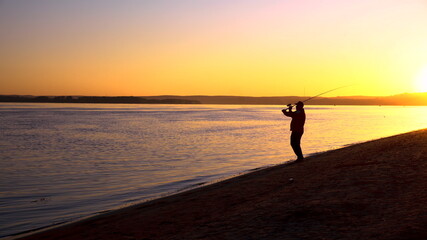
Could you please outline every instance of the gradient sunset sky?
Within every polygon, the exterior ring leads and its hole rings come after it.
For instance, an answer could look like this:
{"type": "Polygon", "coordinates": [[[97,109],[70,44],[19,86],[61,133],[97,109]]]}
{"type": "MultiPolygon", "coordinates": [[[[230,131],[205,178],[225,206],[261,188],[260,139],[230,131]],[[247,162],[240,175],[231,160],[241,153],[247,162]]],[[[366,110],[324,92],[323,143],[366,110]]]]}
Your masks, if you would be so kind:
{"type": "Polygon", "coordinates": [[[115,95],[140,96],[172,94],[177,95],[233,95],[256,96],[314,95],[341,86],[352,85],[326,96],[363,95],[378,96],[427,91],[427,0],[196,0],[0,0],[0,94],[61,95],[115,95]]]}

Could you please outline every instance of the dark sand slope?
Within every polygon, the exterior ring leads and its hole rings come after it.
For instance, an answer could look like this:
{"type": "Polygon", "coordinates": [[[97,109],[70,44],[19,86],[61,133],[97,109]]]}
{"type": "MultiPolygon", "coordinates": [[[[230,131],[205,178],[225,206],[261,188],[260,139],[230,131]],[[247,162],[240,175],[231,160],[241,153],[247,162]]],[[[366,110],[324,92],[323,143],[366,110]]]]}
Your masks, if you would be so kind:
{"type": "Polygon", "coordinates": [[[278,166],[262,170],[198,189],[124,209],[27,237],[23,239],[152,239],[338,239],[427,239],[427,129],[364,143],[324,153],[293,164],[278,166]],[[291,177],[296,180],[290,182],[291,177]]]}

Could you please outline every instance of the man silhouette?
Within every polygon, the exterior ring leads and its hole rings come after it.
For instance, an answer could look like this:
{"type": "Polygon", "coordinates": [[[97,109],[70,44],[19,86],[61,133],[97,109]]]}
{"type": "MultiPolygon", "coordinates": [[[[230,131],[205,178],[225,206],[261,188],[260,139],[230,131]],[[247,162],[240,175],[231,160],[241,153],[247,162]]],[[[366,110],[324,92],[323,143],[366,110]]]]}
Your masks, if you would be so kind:
{"type": "Polygon", "coordinates": [[[304,109],[304,103],[300,101],[296,104],[296,111],[292,113],[292,106],[288,106],[290,107],[282,110],[283,114],[288,117],[291,117],[292,119],[290,126],[290,130],[292,131],[291,136],[291,145],[293,150],[297,156],[297,160],[301,160],[304,159],[300,145],[302,136],[304,132],[304,126],[306,118],[305,112],[304,109]]]}

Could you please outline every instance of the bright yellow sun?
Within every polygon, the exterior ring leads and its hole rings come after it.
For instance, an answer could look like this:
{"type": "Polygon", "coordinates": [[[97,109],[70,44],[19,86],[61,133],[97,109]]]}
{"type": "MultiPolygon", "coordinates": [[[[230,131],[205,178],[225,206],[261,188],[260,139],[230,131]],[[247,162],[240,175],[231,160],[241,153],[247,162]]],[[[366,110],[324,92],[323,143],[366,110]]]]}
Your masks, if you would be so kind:
{"type": "Polygon", "coordinates": [[[416,77],[415,82],[415,88],[416,92],[427,92],[427,65],[423,67],[423,68],[416,77]]]}

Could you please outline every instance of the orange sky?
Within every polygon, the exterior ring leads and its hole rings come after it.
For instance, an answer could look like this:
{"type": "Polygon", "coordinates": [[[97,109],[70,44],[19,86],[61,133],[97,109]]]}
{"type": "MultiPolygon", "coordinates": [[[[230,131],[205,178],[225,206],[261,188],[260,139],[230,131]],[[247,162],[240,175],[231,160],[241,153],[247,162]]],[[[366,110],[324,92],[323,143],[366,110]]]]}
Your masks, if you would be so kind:
{"type": "Polygon", "coordinates": [[[407,92],[427,91],[427,2],[423,0],[323,0],[290,0],[286,1],[272,0],[257,1],[253,0],[183,0],[179,1],[95,0],[90,1],[76,0],[62,1],[40,0],[24,1],[2,0],[0,7],[0,94],[65,95],[132,95],[136,96],[169,94],[180,95],[234,95],[257,96],[312,95],[337,87],[351,85],[326,96],[347,95],[389,95],[407,92]]]}

